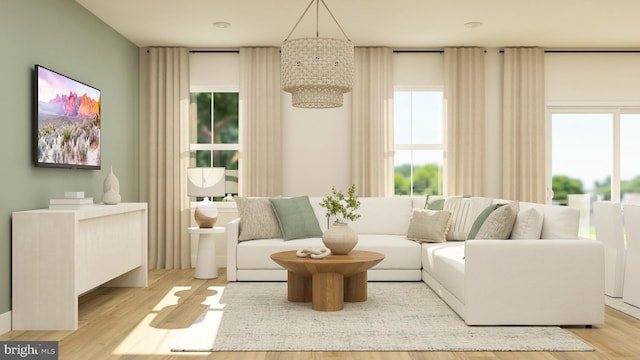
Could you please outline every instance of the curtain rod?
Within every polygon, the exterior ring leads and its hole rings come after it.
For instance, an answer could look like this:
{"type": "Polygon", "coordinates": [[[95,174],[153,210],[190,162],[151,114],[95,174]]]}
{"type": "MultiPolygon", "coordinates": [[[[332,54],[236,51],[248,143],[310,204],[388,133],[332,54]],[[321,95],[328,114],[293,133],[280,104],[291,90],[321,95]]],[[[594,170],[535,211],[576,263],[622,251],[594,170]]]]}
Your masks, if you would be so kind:
{"type": "Polygon", "coordinates": [[[444,52],[443,48],[442,50],[393,50],[393,53],[442,53],[444,52]]]}
{"type": "MultiPolygon", "coordinates": [[[[640,53],[640,49],[636,50],[543,50],[543,52],[548,53],[640,53]]],[[[393,50],[393,53],[444,53],[444,49],[439,50],[393,50]]],[[[190,53],[239,53],[239,50],[189,50],[190,53]]],[[[503,54],[504,50],[501,50],[499,52],[503,54]]]]}
{"type": "MultiPolygon", "coordinates": [[[[555,53],[640,53],[640,49],[638,50],[543,50],[544,52],[555,53]]],[[[444,49],[440,50],[393,50],[394,53],[443,53],[444,49]]],[[[239,50],[190,50],[190,52],[197,53],[217,52],[224,53],[239,53],[239,50]]],[[[500,50],[501,53],[505,50],[500,50]]]]}
{"type": "Polygon", "coordinates": [[[189,50],[190,53],[239,53],[239,50],[189,50]]]}
{"type": "Polygon", "coordinates": [[[545,54],[546,52],[553,53],[639,53],[640,51],[640,50],[544,50],[545,54]]]}
{"type": "MultiPolygon", "coordinates": [[[[543,50],[543,52],[548,53],[640,53],[640,50],[543,50]]],[[[444,53],[444,50],[393,50],[394,53],[444,53]]],[[[503,50],[498,51],[503,54],[504,50],[503,50]]]]}
{"type": "MultiPolygon", "coordinates": [[[[543,50],[544,53],[640,53],[640,50],[543,50]]],[[[504,53],[504,50],[500,50],[499,53],[504,53]]]]}

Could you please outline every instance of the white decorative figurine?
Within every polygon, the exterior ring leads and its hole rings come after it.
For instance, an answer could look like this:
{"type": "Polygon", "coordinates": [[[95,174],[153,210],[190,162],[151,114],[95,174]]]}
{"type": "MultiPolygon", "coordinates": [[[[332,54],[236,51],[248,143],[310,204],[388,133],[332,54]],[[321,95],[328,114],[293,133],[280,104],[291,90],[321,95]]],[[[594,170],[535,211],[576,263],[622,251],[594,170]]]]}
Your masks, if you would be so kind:
{"type": "Polygon", "coordinates": [[[113,173],[113,170],[111,166],[110,172],[107,176],[104,181],[103,188],[104,193],[102,199],[104,204],[118,204],[121,199],[119,192],[119,182],[117,178],[113,173]]]}

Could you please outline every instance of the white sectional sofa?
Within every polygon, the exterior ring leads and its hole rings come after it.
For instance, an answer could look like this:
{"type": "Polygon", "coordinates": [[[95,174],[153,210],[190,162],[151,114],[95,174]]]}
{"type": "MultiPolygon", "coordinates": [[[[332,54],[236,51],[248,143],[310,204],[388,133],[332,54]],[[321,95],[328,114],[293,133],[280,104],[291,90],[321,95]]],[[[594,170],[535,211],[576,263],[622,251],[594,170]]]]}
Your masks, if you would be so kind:
{"type": "MultiPolygon", "coordinates": [[[[470,325],[595,325],[604,323],[604,252],[600,242],[578,238],[579,211],[571,208],[520,202],[517,222],[538,213],[540,228],[531,231],[529,221],[526,225],[519,224],[518,239],[501,240],[495,239],[436,242],[420,242],[407,239],[413,211],[425,207],[425,198],[394,197],[390,198],[361,198],[360,219],[350,224],[359,235],[359,242],[355,249],[375,251],[385,254],[385,259],[368,271],[369,281],[423,281],[470,325]]],[[[241,222],[248,225],[242,217],[227,224],[227,277],[229,281],[287,281],[287,272],[269,258],[271,253],[308,247],[324,247],[320,236],[290,240],[277,237],[259,238],[259,232],[246,240],[238,240],[248,237],[241,233],[241,222]]],[[[451,226],[448,237],[466,235],[470,226],[487,204],[502,203],[506,201],[483,198],[469,198],[468,202],[475,202],[476,209],[468,213],[472,216],[451,216],[451,226]]],[[[323,208],[318,205],[322,198],[310,198],[309,202],[322,232],[328,227],[323,208]]],[[[279,220],[272,215],[266,218],[261,217],[258,223],[263,224],[279,220]]],[[[264,212],[269,210],[262,199],[251,199],[262,202],[264,212]]]]}

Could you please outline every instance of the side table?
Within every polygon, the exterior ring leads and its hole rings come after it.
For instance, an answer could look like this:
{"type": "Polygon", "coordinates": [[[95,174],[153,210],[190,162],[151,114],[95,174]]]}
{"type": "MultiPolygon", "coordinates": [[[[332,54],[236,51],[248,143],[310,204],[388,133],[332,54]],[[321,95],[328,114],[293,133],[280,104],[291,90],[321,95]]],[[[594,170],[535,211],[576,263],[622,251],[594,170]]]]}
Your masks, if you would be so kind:
{"type": "Polygon", "coordinates": [[[198,248],[195,271],[195,278],[202,279],[210,279],[218,277],[218,271],[215,256],[215,240],[213,234],[226,232],[224,227],[203,228],[197,227],[189,227],[188,229],[191,234],[198,234],[198,248]]]}

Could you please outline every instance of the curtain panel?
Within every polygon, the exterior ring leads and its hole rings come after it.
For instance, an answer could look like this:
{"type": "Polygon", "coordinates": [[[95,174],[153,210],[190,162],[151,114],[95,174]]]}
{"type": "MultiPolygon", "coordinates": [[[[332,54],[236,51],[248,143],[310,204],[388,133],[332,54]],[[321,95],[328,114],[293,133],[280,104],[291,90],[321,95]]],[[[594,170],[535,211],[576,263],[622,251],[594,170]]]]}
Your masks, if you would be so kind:
{"type": "Polygon", "coordinates": [[[539,48],[505,48],[504,53],[504,84],[503,119],[503,198],[507,199],[540,203],[546,203],[546,188],[545,165],[546,156],[545,139],[545,107],[544,52],[539,48]]]}
{"type": "Polygon", "coordinates": [[[190,268],[190,240],[188,232],[190,214],[189,199],[186,195],[186,171],[189,159],[189,51],[184,48],[149,48],[149,98],[148,107],[149,121],[148,128],[149,146],[148,177],[146,186],[148,201],[148,233],[149,269],[161,268],[168,269],[190,268]]]}
{"type": "Polygon", "coordinates": [[[469,194],[475,196],[485,196],[485,80],[484,51],[480,48],[445,48],[444,59],[445,78],[444,85],[445,117],[445,158],[444,193],[448,195],[458,195],[469,194]]]}
{"type": "Polygon", "coordinates": [[[240,161],[241,177],[239,186],[242,196],[276,196],[282,194],[282,131],[280,69],[280,53],[278,48],[240,48],[240,101],[239,118],[241,131],[240,146],[240,161]]]}
{"type": "Polygon", "coordinates": [[[354,56],[355,66],[353,86],[351,97],[352,105],[351,136],[351,163],[352,170],[351,177],[359,196],[392,196],[394,192],[393,147],[394,142],[393,129],[393,50],[388,48],[356,48],[354,56]]]}

